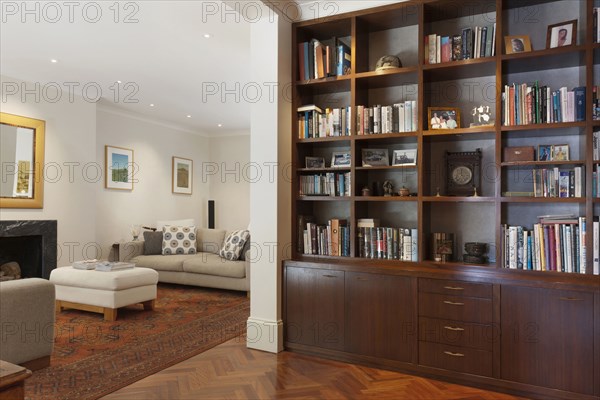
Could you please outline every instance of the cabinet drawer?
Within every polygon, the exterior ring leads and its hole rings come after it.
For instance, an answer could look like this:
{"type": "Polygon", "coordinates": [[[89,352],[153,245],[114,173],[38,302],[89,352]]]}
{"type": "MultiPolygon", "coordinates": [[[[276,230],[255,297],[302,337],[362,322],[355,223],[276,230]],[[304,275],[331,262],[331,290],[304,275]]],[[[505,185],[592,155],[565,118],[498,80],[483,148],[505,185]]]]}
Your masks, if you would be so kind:
{"type": "Polygon", "coordinates": [[[418,329],[420,341],[429,342],[480,349],[491,351],[495,340],[499,339],[499,329],[494,329],[493,325],[464,322],[430,318],[424,317],[419,317],[419,325],[418,329]]]}
{"type": "Polygon", "coordinates": [[[464,281],[458,281],[434,279],[427,279],[423,278],[419,280],[419,292],[423,292],[445,294],[459,296],[487,298],[492,298],[492,285],[490,284],[466,282],[464,281]]]}
{"type": "Polygon", "coordinates": [[[492,300],[488,299],[477,298],[426,293],[419,293],[419,316],[460,321],[488,324],[492,324],[492,300]]]}
{"type": "Polygon", "coordinates": [[[419,342],[419,364],[432,367],[484,376],[492,376],[492,352],[456,346],[425,342],[419,342]]]}

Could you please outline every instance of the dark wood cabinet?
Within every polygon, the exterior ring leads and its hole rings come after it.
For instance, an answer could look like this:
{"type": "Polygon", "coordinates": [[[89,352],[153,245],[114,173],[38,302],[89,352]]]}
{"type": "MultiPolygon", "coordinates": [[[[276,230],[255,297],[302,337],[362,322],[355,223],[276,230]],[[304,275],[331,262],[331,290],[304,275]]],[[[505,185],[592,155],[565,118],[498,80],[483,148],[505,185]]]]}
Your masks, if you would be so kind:
{"type": "Polygon", "coordinates": [[[331,349],[344,350],[345,320],[344,315],[344,272],[317,269],[301,268],[287,268],[286,273],[286,296],[287,318],[285,324],[286,340],[293,343],[315,346],[331,349]]]}
{"type": "Polygon", "coordinates": [[[511,286],[501,286],[501,320],[502,334],[501,369],[502,379],[590,395],[594,394],[594,353],[594,318],[599,318],[598,314],[594,315],[594,304],[593,293],[586,292],[511,286]]]}
{"type": "Polygon", "coordinates": [[[411,278],[388,275],[348,272],[346,276],[347,338],[347,352],[399,361],[410,362],[414,351],[416,332],[416,319],[414,313],[411,278]]]}

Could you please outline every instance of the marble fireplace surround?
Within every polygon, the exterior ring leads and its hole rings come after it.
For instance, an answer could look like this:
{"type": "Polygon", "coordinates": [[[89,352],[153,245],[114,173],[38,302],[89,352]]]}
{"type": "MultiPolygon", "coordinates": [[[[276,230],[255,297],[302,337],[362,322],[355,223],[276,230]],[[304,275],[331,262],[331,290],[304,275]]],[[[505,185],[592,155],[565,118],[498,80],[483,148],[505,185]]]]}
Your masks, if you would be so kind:
{"type": "Polygon", "coordinates": [[[11,261],[17,261],[21,268],[21,276],[24,278],[37,277],[48,279],[51,271],[57,267],[57,220],[18,220],[16,221],[0,221],[0,264],[11,261]]]}

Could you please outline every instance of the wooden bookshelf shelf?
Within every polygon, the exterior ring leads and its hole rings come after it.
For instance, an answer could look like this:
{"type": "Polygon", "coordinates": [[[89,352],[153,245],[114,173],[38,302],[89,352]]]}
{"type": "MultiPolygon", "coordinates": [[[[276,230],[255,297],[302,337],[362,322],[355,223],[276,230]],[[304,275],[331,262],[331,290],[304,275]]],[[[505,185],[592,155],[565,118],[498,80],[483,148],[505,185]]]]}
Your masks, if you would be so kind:
{"type": "Polygon", "coordinates": [[[508,61],[522,59],[537,59],[545,57],[558,55],[563,56],[570,53],[582,53],[586,51],[586,45],[578,45],[576,46],[568,46],[560,47],[549,49],[535,50],[530,52],[526,52],[509,54],[504,54],[500,56],[503,61],[508,61]]]}
{"type": "Polygon", "coordinates": [[[426,262],[430,263],[435,266],[442,266],[448,268],[462,267],[477,268],[493,269],[497,267],[495,263],[483,264],[472,264],[461,262],[449,261],[451,262],[439,262],[428,260],[426,262]]]}
{"type": "Polygon", "coordinates": [[[332,168],[328,167],[330,168],[297,168],[296,171],[300,173],[319,173],[334,172],[338,172],[342,173],[344,172],[348,172],[352,169],[350,168],[332,168]]]}
{"type": "Polygon", "coordinates": [[[302,81],[297,81],[296,84],[298,87],[307,86],[326,85],[330,85],[342,82],[346,84],[353,78],[353,74],[344,75],[340,76],[317,79],[314,79],[302,81]]]}
{"type": "Polygon", "coordinates": [[[367,171],[388,170],[409,169],[416,169],[418,165],[400,165],[396,166],[385,166],[363,167],[356,167],[357,172],[358,171],[367,171]]]}
{"type": "Polygon", "coordinates": [[[355,201],[360,202],[414,202],[418,201],[418,198],[414,196],[393,196],[389,197],[381,196],[357,196],[355,201]]]}
{"type": "Polygon", "coordinates": [[[506,162],[502,162],[500,165],[503,167],[509,167],[530,166],[542,166],[542,167],[546,166],[569,165],[581,165],[585,164],[585,160],[576,160],[574,161],[528,161],[506,162]]]}
{"type": "Polygon", "coordinates": [[[512,197],[508,196],[506,197],[502,197],[501,200],[504,203],[554,203],[558,204],[563,203],[585,203],[586,199],[584,198],[561,198],[553,197],[549,198],[541,197],[512,197]]]}
{"type": "Polygon", "coordinates": [[[404,132],[400,133],[378,134],[360,135],[353,136],[356,141],[370,141],[368,140],[377,141],[381,141],[387,139],[395,139],[413,137],[417,137],[419,134],[419,132],[404,132]]]}
{"type": "Polygon", "coordinates": [[[355,74],[358,85],[368,85],[369,88],[377,88],[410,84],[416,84],[418,81],[418,66],[411,66],[402,68],[380,71],[372,71],[359,73],[355,74]]]}
{"type": "Polygon", "coordinates": [[[600,126],[600,120],[593,120],[591,123],[593,127],[597,127],[600,126]]]}
{"type": "Polygon", "coordinates": [[[352,196],[299,196],[298,195],[297,200],[307,202],[347,202],[353,200],[352,196]]]}
{"type": "Polygon", "coordinates": [[[447,129],[427,130],[423,131],[423,136],[437,136],[460,135],[465,135],[487,133],[495,133],[496,129],[494,126],[483,126],[479,127],[465,128],[451,129],[447,129]]]}
{"type": "Polygon", "coordinates": [[[533,124],[524,125],[502,126],[501,129],[503,132],[518,131],[530,130],[553,129],[559,129],[579,127],[586,127],[586,122],[584,121],[582,122],[567,122],[555,123],[533,124]]]}
{"type": "Polygon", "coordinates": [[[297,143],[299,144],[306,143],[312,143],[310,144],[318,143],[339,142],[350,142],[352,137],[348,136],[331,136],[329,137],[319,138],[315,138],[297,139],[297,143]]]}
{"type": "Polygon", "coordinates": [[[478,196],[476,197],[472,196],[468,197],[452,196],[425,196],[421,198],[423,202],[436,203],[493,203],[497,200],[493,197],[478,196]]]}

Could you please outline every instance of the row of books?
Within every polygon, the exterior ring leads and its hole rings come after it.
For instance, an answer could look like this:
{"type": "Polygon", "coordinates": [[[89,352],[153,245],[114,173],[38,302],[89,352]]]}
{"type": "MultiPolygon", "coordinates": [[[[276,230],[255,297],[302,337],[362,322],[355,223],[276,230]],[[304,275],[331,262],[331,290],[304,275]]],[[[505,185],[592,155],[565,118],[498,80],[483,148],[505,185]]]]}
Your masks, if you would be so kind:
{"type": "Polygon", "coordinates": [[[600,43],[600,7],[594,7],[593,10],[593,39],[594,43],[600,43]]]}
{"type": "Polygon", "coordinates": [[[326,108],[325,111],[315,105],[308,105],[298,108],[298,135],[300,139],[313,138],[320,138],[334,136],[348,136],[352,134],[352,107],[338,108],[326,108]]]}
{"type": "Polygon", "coordinates": [[[593,86],[592,88],[593,92],[592,101],[592,112],[593,120],[600,120],[600,86],[593,86]]]}
{"type": "Polygon", "coordinates": [[[533,189],[534,197],[558,197],[560,198],[585,197],[585,171],[583,166],[577,166],[570,170],[559,170],[559,168],[539,169],[533,169],[533,189]]]}
{"type": "Polygon", "coordinates": [[[434,64],[469,59],[488,57],[495,55],[495,34],[496,24],[493,25],[462,29],[461,34],[449,36],[442,36],[435,34],[426,35],[424,39],[425,49],[425,64],[434,64]]]}
{"type": "Polygon", "coordinates": [[[416,100],[408,100],[404,102],[386,106],[376,105],[372,107],[362,106],[357,106],[357,134],[361,135],[412,132],[417,130],[418,107],[416,100]]]}
{"type": "Polygon", "coordinates": [[[351,175],[349,171],[345,173],[329,173],[310,175],[304,175],[300,176],[300,196],[325,196],[340,197],[351,196],[352,191],[351,184],[351,175]]]}
{"type": "Polygon", "coordinates": [[[134,268],[136,264],[125,262],[117,262],[99,261],[95,259],[90,260],[77,261],[72,264],[73,269],[86,270],[93,270],[105,272],[108,272],[134,268]]]}
{"type": "Polygon", "coordinates": [[[303,243],[302,254],[313,255],[338,256],[350,257],[350,227],[344,219],[330,219],[326,225],[321,225],[311,222],[307,222],[302,233],[303,243]]]}
{"type": "Polygon", "coordinates": [[[502,226],[503,238],[503,252],[504,268],[544,271],[554,271],[572,273],[586,273],[586,246],[585,242],[586,228],[586,222],[585,217],[563,216],[548,216],[539,218],[539,223],[533,225],[533,230],[528,230],[520,226],[502,226]]]}
{"type": "Polygon", "coordinates": [[[401,260],[406,261],[418,261],[418,240],[417,229],[403,228],[379,227],[357,227],[359,257],[373,259],[401,260]]]}
{"type": "Polygon", "coordinates": [[[594,131],[593,134],[593,160],[600,160],[600,131],[594,131]]]}
{"type": "Polygon", "coordinates": [[[505,85],[502,95],[502,120],[504,126],[565,122],[585,121],[586,115],[585,104],[586,87],[578,87],[570,91],[565,87],[553,91],[549,86],[540,86],[537,81],[531,84],[524,83],[520,84],[505,85]]]}
{"type": "Polygon", "coordinates": [[[347,44],[335,37],[322,41],[314,39],[308,42],[299,43],[298,47],[299,73],[299,80],[303,80],[318,79],[335,76],[347,75],[351,73],[351,49],[347,44]]]}
{"type": "Polygon", "coordinates": [[[600,198],[600,164],[596,164],[595,170],[593,171],[592,176],[592,197],[599,198],[600,198]]]}

